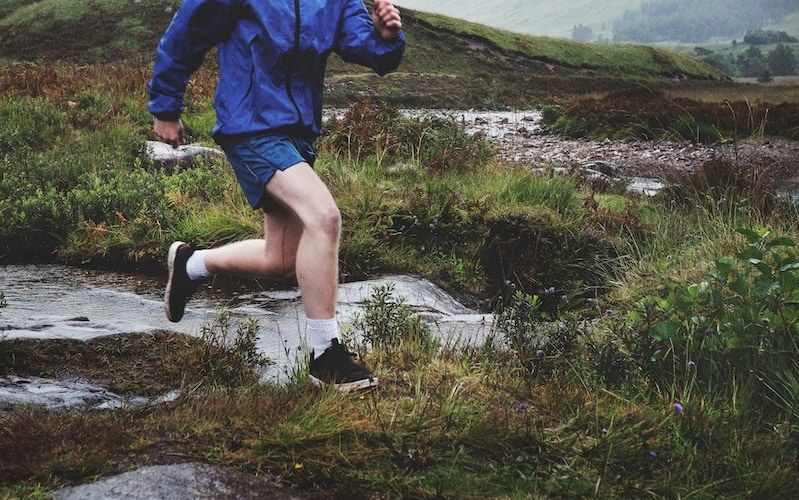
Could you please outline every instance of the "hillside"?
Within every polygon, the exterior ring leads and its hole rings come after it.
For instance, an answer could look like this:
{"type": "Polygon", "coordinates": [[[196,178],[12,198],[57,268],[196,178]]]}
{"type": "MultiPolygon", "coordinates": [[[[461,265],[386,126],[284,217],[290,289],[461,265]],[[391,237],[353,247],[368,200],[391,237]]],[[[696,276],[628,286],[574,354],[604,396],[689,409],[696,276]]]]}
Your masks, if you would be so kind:
{"type": "Polygon", "coordinates": [[[521,33],[566,38],[571,38],[574,25],[582,24],[591,27],[595,35],[611,36],[612,23],[627,11],[640,7],[642,0],[611,0],[600,2],[593,0],[574,0],[568,3],[556,2],[549,0],[492,0],[466,4],[457,0],[440,0],[436,2],[430,2],[426,0],[399,0],[399,4],[408,8],[427,11],[459,18],[521,33]]]}
{"type": "MultiPolygon", "coordinates": [[[[673,42],[701,42],[709,40],[740,37],[748,31],[759,29],[768,23],[779,22],[799,12],[799,4],[794,0],[647,0],[639,10],[626,12],[613,26],[613,40],[618,41],[634,41],[642,43],[673,42]]],[[[789,32],[797,32],[799,25],[785,28],[789,32]]]]}
{"type": "Polygon", "coordinates": [[[457,0],[441,0],[437,2],[422,0],[401,0],[399,4],[412,9],[420,9],[526,34],[572,38],[572,28],[581,24],[591,29],[590,39],[636,40],[641,42],[660,41],[704,41],[714,37],[740,38],[747,30],[765,27],[799,34],[799,4],[788,0],[613,0],[601,2],[594,0],[577,0],[567,3],[544,0],[491,0],[466,5],[457,0]]]}
{"type": "MultiPolygon", "coordinates": [[[[639,45],[598,45],[553,38],[524,35],[434,14],[403,10],[403,18],[409,44],[400,70],[386,78],[375,77],[364,68],[343,63],[334,56],[328,67],[327,104],[346,105],[367,95],[376,95],[396,105],[434,107],[526,107],[543,101],[560,102],[571,96],[619,89],[642,80],[654,82],[725,80],[725,74],[690,55],[639,45]]],[[[142,0],[138,3],[124,0],[0,0],[0,57],[8,61],[58,61],[82,64],[115,64],[121,61],[134,66],[151,65],[155,45],[179,4],[179,0],[142,0]]],[[[214,57],[209,57],[206,66],[213,69],[214,57]]]]}

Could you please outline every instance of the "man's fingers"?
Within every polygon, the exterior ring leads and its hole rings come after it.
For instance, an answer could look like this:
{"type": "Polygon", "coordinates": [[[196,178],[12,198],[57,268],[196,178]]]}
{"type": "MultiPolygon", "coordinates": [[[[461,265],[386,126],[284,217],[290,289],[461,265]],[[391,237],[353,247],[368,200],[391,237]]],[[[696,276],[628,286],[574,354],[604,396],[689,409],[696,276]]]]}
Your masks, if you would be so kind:
{"type": "Polygon", "coordinates": [[[374,0],[373,17],[375,26],[382,30],[387,30],[390,32],[397,33],[403,27],[399,10],[390,2],[385,0],[374,0]]]}
{"type": "Polygon", "coordinates": [[[155,119],[153,129],[155,134],[164,142],[176,149],[184,142],[184,130],[180,120],[174,121],[164,121],[155,119]]]}

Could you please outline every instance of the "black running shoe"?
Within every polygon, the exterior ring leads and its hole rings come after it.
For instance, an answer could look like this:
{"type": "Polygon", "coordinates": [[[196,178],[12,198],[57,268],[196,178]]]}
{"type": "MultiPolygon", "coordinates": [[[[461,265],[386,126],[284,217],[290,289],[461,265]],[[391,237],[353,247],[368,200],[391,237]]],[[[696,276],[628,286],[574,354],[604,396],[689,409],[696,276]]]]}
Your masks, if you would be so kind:
{"type": "Polygon", "coordinates": [[[186,304],[191,295],[195,292],[199,284],[199,280],[190,280],[186,271],[186,265],[189,258],[195,250],[192,245],[179,241],[174,241],[169,249],[167,261],[169,274],[164,298],[165,310],[168,319],[173,322],[179,322],[183,317],[186,304]]]}
{"type": "Polygon", "coordinates": [[[351,358],[355,355],[349,351],[336,339],[332,339],[332,346],[326,349],[322,355],[313,360],[313,352],[311,353],[312,359],[310,363],[310,381],[317,386],[334,385],[336,389],[345,392],[370,388],[378,386],[378,378],[369,370],[363,366],[355,363],[351,358]]]}

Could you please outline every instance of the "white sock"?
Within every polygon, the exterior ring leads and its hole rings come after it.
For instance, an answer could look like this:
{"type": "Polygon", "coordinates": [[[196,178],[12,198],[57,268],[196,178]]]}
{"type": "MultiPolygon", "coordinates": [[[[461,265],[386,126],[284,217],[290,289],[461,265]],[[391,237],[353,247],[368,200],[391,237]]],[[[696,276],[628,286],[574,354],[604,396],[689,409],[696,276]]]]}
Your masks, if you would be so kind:
{"type": "Polygon", "coordinates": [[[332,340],[338,337],[338,323],[336,318],[323,320],[307,319],[306,338],[309,347],[313,350],[314,358],[318,358],[328,348],[332,346],[332,340]]]}
{"type": "Polygon", "coordinates": [[[188,258],[186,265],[186,271],[189,279],[194,280],[210,277],[211,273],[207,269],[205,265],[205,254],[208,250],[197,250],[188,258]]]}

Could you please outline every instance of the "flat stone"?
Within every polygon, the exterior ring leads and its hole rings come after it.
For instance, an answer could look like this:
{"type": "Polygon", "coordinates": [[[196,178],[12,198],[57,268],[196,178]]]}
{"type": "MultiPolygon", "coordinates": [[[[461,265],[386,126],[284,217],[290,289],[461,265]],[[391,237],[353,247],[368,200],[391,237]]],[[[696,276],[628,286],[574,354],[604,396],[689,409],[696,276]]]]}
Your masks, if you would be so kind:
{"type": "Polygon", "coordinates": [[[8,376],[0,378],[0,405],[21,405],[42,407],[51,410],[73,410],[88,409],[95,410],[114,409],[149,404],[158,404],[174,400],[181,394],[176,389],[157,398],[133,397],[125,397],[118,395],[103,387],[82,380],[62,380],[32,377],[8,376]]]}

